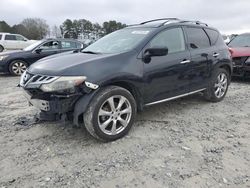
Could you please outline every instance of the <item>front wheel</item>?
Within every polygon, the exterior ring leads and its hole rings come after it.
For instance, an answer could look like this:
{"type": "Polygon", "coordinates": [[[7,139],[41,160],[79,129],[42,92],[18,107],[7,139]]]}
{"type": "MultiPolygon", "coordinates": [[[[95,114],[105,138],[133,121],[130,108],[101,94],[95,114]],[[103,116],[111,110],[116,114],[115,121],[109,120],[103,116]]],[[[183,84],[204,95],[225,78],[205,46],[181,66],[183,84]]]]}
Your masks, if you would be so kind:
{"type": "Polygon", "coordinates": [[[28,66],[29,65],[25,62],[21,60],[16,60],[12,62],[11,62],[9,66],[9,71],[12,75],[19,76],[24,73],[28,66]]]}
{"type": "Polygon", "coordinates": [[[91,135],[100,140],[105,141],[112,141],[120,138],[127,134],[131,128],[135,118],[136,114],[136,103],[134,98],[131,93],[127,90],[123,88],[115,86],[110,86],[100,91],[91,102],[88,107],[86,112],[84,114],[84,123],[87,130],[91,135]]]}
{"type": "Polygon", "coordinates": [[[229,74],[225,69],[221,68],[219,68],[213,75],[210,83],[207,89],[204,93],[205,98],[210,101],[214,102],[218,102],[222,100],[225,96],[227,92],[229,84],[229,79],[230,81],[229,74]]]}

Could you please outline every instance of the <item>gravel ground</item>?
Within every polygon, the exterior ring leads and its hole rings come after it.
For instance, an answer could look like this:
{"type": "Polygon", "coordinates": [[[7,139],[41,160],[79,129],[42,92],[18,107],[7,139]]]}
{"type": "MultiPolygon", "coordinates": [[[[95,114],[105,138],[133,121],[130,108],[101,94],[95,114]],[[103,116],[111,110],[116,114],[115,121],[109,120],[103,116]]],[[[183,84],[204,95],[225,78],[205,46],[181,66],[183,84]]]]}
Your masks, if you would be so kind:
{"type": "Polygon", "coordinates": [[[76,129],[69,123],[50,123],[26,124],[32,122],[34,116],[37,112],[33,107],[29,108],[20,88],[15,87],[20,78],[0,75],[0,134],[0,187],[101,187],[105,188],[138,187],[152,188],[165,187],[213,187],[250,187],[250,81],[236,81],[232,83],[225,99],[219,103],[207,103],[199,94],[150,107],[138,115],[135,125],[127,137],[111,143],[101,143],[90,137],[84,129],[76,129]],[[23,125],[15,124],[23,119],[23,125]]]}

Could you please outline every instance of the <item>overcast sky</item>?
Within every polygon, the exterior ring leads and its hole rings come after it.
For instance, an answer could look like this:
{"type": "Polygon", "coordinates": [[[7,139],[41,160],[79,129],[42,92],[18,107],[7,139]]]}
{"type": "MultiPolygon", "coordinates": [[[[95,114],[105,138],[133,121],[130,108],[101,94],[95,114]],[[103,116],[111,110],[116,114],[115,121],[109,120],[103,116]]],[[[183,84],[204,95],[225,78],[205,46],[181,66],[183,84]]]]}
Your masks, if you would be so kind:
{"type": "Polygon", "coordinates": [[[16,24],[22,21],[22,19],[29,17],[37,17],[45,19],[50,26],[59,25],[66,19],[79,19],[83,18],[95,22],[101,23],[108,20],[116,20],[127,24],[131,24],[141,22],[150,19],[168,17],[176,17],[184,19],[199,20],[217,28],[223,33],[235,33],[250,32],[250,0],[175,0],[177,1],[169,0],[0,0],[0,20],[4,20],[11,25],[16,24]]]}

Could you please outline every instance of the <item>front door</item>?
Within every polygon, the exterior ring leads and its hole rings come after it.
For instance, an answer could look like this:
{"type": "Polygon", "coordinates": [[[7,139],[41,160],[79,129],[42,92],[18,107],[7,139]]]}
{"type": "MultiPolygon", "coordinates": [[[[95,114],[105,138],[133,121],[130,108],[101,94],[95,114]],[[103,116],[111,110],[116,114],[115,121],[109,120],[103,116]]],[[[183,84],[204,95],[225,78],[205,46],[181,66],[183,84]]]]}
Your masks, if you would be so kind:
{"type": "Polygon", "coordinates": [[[59,45],[60,44],[56,41],[48,41],[50,42],[46,42],[37,48],[37,49],[41,50],[39,51],[33,50],[32,54],[33,55],[29,56],[28,61],[29,63],[33,63],[37,61],[42,58],[52,55],[56,54],[60,52],[59,45]]]}
{"type": "Polygon", "coordinates": [[[188,72],[190,64],[189,63],[191,60],[190,53],[186,46],[183,30],[180,26],[162,31],[153,38],[145,48],[144,51],[149,48],[160,48],[158,47],[168,48],[168,55],[164,56],[154,57],[151,58],[151,62],[147,64],[144,64],[144,80],[145,84],[144,89],[144,100],[145,104],[156,102],[162,100],[187,93],[190,91],[189,86],[190,82],[189,81],[188,72]]]}

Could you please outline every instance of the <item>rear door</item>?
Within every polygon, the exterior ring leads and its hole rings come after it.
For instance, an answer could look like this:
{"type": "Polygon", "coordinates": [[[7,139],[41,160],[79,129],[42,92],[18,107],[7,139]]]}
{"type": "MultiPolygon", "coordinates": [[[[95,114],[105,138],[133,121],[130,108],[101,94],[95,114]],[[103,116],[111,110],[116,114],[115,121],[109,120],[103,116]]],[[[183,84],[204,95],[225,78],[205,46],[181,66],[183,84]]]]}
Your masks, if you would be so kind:
{"type": "Polygon", "coordinates": [[[15,35],[7,34],[6,33],[4,40],[4,48],[7,49],[11,50],[18,49],[18,45],[17,42],[16,37],[15,35]]]}
{"type": "Polygon", "coordinates": [[[188,72],[190,83],[190,87],[191,91],[193,91],[206,88],[210,72],[210,68],[213,62],[213,57],[211,53],[211,50],[210,41],[208,36],[202,27],[185,27],[186,36],[187,36],[188,47],[190,51],[191,55],[191,60],[188,72]]]}

